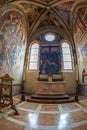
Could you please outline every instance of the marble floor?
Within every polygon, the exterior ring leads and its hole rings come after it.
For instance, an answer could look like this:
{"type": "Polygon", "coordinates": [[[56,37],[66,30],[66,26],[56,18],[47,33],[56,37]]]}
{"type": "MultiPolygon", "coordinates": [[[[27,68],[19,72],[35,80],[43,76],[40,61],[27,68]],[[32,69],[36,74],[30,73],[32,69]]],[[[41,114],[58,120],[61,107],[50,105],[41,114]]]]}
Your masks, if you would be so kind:
{"type": "Polygon", "coordinates": [[[79,102],[78,103],[74,102],[73,103],[57,104],[45,104],[33,103],[25,101],[24,102],[20,102],[20,95],[14,97],[14,102],[19,113],[19,115],[14,115],[14,112],[10,107],[2,109],[1,113],[0,114],[0,130],[87,130],[87,97],[80,96],[79,98],[79,102]]]}

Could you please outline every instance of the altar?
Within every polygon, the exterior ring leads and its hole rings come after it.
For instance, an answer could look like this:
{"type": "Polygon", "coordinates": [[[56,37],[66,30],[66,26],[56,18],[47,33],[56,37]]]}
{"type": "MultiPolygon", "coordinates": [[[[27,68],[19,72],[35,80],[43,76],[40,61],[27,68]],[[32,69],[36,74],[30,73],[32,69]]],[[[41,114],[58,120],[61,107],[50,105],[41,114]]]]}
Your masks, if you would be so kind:
{"type": "Polygon", "coordinates": [[[56,95],[65,94],[65,88],[66,82],[64,81],[54,81],[50,82],[46,81],[36,81],[36,94],[37,94],[41,95],[39,94],[43,95],[56,95]]]}

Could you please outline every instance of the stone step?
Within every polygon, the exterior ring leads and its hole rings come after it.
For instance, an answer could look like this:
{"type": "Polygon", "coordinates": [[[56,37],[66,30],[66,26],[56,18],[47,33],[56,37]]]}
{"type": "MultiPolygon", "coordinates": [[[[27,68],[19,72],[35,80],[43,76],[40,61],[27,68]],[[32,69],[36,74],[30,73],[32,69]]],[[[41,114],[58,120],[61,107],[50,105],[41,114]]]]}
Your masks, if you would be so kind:
{"type": "Polygon", "coordinates": [[[59,100],[64,99],[62,100],[66,99],[69,99],[69,95],[65,94],[59,95],[43,95],[39,94],[41,95],[37,94],[33,94],[31,97],[31,99],[35,99],[48,100],[59,100]]]}
{"type": "Polygon", "coordinates": [[[47,94],[49,93],[43,93],[37,92],[34,94],[44,96],[63,96],[65,94],[67,93],[51,93],[47,94]]]}
{"type": "Polygon", "coordinates": [[[68,103],[75,102],[75,97],[71,97],[68,99],[59,99],[61,100],[57,99],[59,100],[55,99],[57,100],[52,99],[54,100],[51,100],[47,99],[49,100],[45,99],[47,100],[40,99],[36,99],[29,97],[27,99],[28,102],[36,103],[40,103],[51,104],[55,104],[68,103]]]}

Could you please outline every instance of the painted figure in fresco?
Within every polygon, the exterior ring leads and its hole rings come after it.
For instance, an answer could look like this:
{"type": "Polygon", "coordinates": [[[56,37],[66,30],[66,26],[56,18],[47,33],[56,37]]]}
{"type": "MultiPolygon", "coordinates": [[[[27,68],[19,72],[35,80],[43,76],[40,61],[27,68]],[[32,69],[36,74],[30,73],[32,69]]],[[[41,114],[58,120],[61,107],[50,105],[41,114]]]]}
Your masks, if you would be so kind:
{"type": "Polygon", "coordinates": [[[0,30],[0,34],[3,34],[1,35],[0,36],[0,59],[1,69],[3,69],[2,71],[6,69],[6,72],[5,73],[9,73],[9,71],[13,70],[14,66],[17,70],[17,68],[20,69],[21,67],[19,66],[23,65],[20,63],[22,63],[24,52],[23,54],[24,50],[23,52],[24,48],[24,45],[23,45],[25,42],[25,31],[23,21],[22,23],[23,19],[22,17],[18,12],[14,11],[11,11],[13,12],[10,12],[6,14],[2,17],[3,22],[1,27],[0,30]],[[5,68],[5,69],[3,68],[4,66],[5,68]],[[7,71],[8,69],[8,72],[7,71]]]}

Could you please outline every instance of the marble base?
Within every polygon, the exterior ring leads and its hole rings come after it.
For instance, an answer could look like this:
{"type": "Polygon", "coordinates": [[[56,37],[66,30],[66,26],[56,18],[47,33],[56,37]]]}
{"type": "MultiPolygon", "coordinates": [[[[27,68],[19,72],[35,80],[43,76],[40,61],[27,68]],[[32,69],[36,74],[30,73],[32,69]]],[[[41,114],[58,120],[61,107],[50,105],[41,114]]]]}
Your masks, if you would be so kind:
{"type": "Polygon", "coordinates": [[[56,95],[61,94],[65,94],[65,83],[67,82],[63,81],[49,82],[41,81],[37,81],[36,84],[36,94],[50,95],[56,95]]]}

